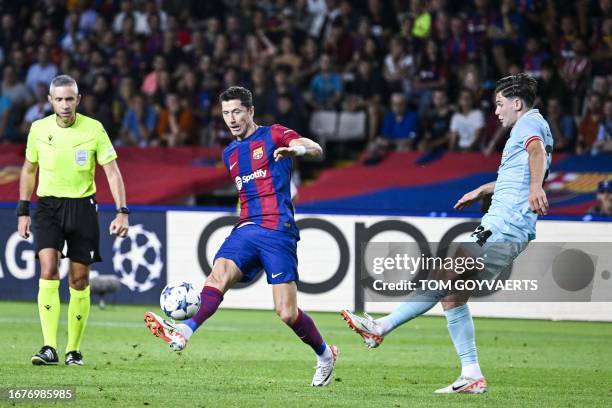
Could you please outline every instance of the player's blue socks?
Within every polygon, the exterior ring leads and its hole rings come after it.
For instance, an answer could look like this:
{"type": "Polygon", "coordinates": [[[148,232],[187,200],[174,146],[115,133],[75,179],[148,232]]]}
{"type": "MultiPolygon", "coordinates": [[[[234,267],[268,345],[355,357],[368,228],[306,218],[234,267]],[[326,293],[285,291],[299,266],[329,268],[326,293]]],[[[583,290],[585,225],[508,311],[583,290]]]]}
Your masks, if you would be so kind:
{"type": "Polygon", "coordinates": [[[466,304],[445,311],[449,333],[457,353],[461,361],[462,369],[462,375],[477,379],[482,377],[478,362],[475,338],[475,333],[473,321],[468,305],[466,304]]]}
{"type": "Polygon", "coordinates": [[[201,303],[198,312],[191,318],[186,320],[182,323],[188,326],[194,332],[211,316],[215,313],[223,299],[223,293],[214,287],[208,286],[204,286],[201,292],[201,303]]]}
{"type": "Polygon", "coordinates": [[[448,292],[444,290],[436,291],[427,291],[417,290],[409,295],[407,301],[401,304],[394,309],[392,313],[377,320],[377,322],[382,329],[381,335],[385,335],[397,327],[423,314],[429,310],[444,297],[448,292]]]}

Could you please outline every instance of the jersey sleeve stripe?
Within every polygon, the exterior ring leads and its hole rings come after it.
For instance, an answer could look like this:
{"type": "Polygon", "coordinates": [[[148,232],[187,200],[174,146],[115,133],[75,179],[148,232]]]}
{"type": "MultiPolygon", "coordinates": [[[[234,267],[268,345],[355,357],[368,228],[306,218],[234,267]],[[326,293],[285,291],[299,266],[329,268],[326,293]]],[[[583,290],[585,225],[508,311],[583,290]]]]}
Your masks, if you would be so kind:
{"type": "Polygon", "coordinates": [[[534,141],[539,140],[543,142],[542,138],[538,135],[534,135],[527,138],[527,139],[524,144],[524,147],[527,148],[530,143],[534,141]]]}

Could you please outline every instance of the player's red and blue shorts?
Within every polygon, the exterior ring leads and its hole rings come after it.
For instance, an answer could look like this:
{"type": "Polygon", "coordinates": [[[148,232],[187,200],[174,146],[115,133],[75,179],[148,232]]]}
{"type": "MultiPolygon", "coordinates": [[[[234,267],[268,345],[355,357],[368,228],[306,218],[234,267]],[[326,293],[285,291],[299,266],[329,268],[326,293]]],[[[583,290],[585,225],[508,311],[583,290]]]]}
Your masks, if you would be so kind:
{"type": "Polygon", "coordinates": [[[255,224],[246,224],[233,229],[231,233],[226,239],[215,256],[215,262],[219,257],[231,260],[239,267],[244,276],[241,282],[248,282],[255,278],[263,267],[269,284],[279,284],[298,280],[297,236],[286,232],[265,228],[255,224]]]}

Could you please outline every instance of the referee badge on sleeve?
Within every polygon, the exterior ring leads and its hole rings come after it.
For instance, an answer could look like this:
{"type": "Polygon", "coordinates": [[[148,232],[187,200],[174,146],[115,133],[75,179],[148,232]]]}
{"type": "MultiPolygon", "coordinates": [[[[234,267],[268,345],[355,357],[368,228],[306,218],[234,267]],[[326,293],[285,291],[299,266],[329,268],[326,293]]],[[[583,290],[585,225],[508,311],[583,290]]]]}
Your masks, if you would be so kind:
{"type": "Polygon", "coordinates": [[[76,163],[80,166],[84,166],[88,161],[88,156],[89,154],[87,150],[77,150],[75,153],[75,159],[76,163]]]}

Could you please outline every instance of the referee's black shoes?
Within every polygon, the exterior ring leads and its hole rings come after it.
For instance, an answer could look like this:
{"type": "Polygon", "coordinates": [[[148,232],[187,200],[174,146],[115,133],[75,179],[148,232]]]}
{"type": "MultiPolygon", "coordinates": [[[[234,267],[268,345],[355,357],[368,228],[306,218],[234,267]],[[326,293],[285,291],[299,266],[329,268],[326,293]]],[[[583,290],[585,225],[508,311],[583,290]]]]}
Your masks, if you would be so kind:
{"type": "Polygon", "coordinates": [[[31,361],[33,365],[58,365],[58,355],[56,351],[53,347],[47,346],[43,346],[40,351],[32,356],[31,361]]]}
{"type": "Polygon", "coordinates": [[[82,366],[83,364],[83,360],[82,355],[80,352],[76,351],[71,351],[65,354],[65,364],[68,365],[78,365],[82,366]]]}

